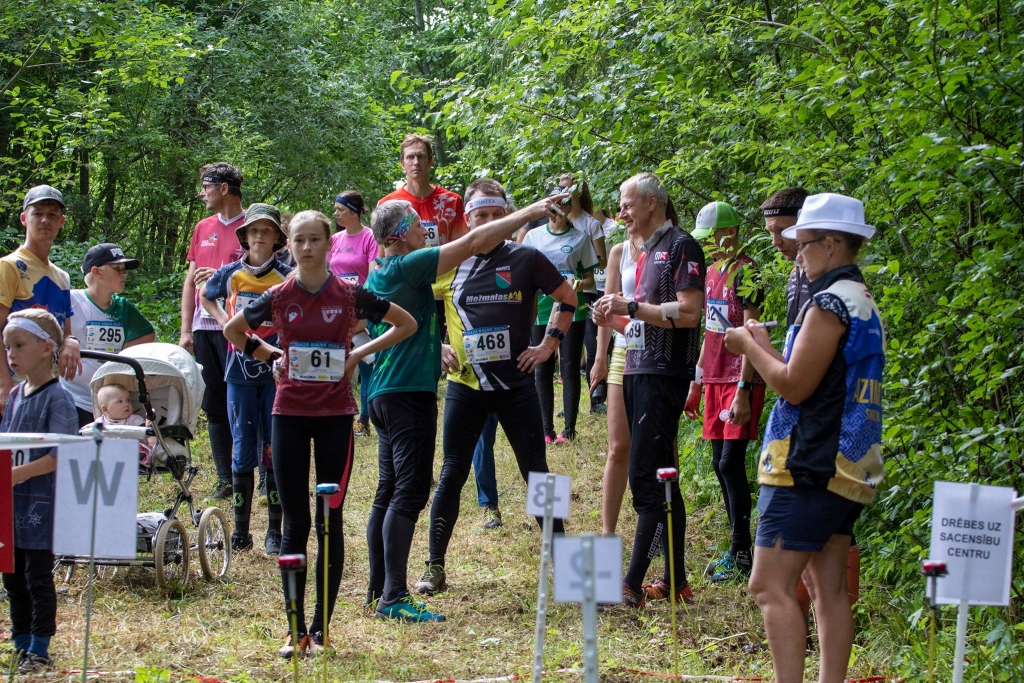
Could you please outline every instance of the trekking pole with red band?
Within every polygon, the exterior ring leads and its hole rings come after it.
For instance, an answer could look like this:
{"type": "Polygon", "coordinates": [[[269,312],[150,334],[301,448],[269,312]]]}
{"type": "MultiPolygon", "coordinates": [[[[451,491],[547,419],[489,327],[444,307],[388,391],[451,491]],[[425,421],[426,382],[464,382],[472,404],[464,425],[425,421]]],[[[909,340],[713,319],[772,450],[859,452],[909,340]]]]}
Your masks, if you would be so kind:
{"type": "Polygon", "coordinates": [[[323,578],[324,582],[322,603],[323,637],[324,682],[327,683],[328,678],[327,665],[327,651],[330,646],[329,633],[330,611],[329,586],[329,520],[330,498],[341,491],[339,484],[331,483],[325,483],[316,485],[316,493],[323,503],[324,540],[323,545],[323,578]]]}
{"type": "Polygon", "coordinates": [[[297,600],[298,594],[295,575],[306,567],[306,559],[304,555],[298,554],[280,556],[278,560],[278,566],[285,573],[286,579],[284,583],[286,589],[287,611],[289,618],[291,634],[293,669],[293,681],[298,683],[298,649],[297,616],[297,600]]]}
{"type": "Polygon", "coordinates": [[[666,560],[669,569],[670,585],[670,597],[673,655],[673,672],[676,680],[679,680],[678,663],[676,596],[673,537],[671,499],[671,489],[673,482],[677,481],[678,476],[676,468],[659,468],[656,474],[658,481],[664,483],[665,489],[665,505],[667,521],[668,547],[668,556],[666,560]]]}

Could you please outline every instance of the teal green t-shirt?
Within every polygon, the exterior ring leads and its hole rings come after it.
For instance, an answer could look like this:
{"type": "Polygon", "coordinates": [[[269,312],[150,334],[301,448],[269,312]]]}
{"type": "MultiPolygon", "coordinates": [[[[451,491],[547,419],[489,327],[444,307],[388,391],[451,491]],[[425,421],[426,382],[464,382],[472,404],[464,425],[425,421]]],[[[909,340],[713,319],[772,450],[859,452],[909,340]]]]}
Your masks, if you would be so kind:
{"type": "MultiPolygon", "coordinates": [[[[366,289],[406,310],[417,321],[418,329],[414,334],[392,347],[376,353],[374,368],[369,387],[368,400],[382,394],[427,391],[436,394],[438,382],[441,376],[441,358],[436,316],[436,306],[431,285],[436,281],[439,256],[439,247],[421,249],[403,256],[388,256],[376,259],[377,269],[370,273],[365,284],[366,289]]],[[[382,324],[370,330],[371,337],[377,337],[389,328],[382,324]]]]}

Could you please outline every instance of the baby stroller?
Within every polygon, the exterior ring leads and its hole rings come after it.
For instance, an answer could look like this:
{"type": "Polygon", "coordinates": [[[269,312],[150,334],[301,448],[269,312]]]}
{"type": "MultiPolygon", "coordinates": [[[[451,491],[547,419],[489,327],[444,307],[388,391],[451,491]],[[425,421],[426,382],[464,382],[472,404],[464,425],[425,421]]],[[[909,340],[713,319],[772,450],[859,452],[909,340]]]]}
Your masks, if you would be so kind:
{"type": "MultiPolygon", "coordinates": [[[[160,587],[183,585],[188,582],[191,552],[196,552],[204,578],[212,580],[225,576],[230,566],[230,533],[224,513],[217,508],[197,509],[189,488],[198,471],[191,458],[191,446],[205,389],[200,367],[184,349],[172,344],[148,343],[127,348],[118,354],[82,350],[82,357],[104,361],[91,380],[94,416],[100,418],[97,391],[106,384],[116,384],[129,389],[136,412],[149,420],[153,427],[103,426],[103,433],[110,437],[142,441],[154,435],[157,443],[148,467],[140,467],[140,475],[148,480],[154,472],[171,474],[178,490],[173,506],[161,512],[142,513],[137,516],[136,559],[96,558],[95,565],[110,567],[135,566],[153,567],[160,587]],[[198,530],[192,536],[177,515],[182,504],[188,504],[190,522],[198,530]]],[[[75,565],[88,565],[89,557],[63,557],[58,562],[69,566],[68,579],[75,565]]],[[[95,426],[82,429],[83,434],[91,433],[95,426]]]]}

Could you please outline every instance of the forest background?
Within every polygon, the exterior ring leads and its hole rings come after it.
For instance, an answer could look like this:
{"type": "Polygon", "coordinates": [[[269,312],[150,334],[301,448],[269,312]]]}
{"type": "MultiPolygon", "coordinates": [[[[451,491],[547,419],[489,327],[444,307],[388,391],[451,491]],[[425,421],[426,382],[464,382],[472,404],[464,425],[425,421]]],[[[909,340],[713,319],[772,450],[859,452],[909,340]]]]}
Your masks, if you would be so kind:
{"type": "MultiPolygon", "coordinates": [[[[167,341],[177,341],[179,292],[191,228],[203,214],[196,170],[204,163],[224,159],[243,169],[245,200],[329,211],[336,191],[356,187],[373,203],[401,177],[396,148],[405,131],[429,132],[436,139],[436,180],[456,192],[477,176],[490,175],[504,182],[520,205],[539,196],[560,171],[575,170],[588,182],[599,205],[616,207],[618,183],[639,170],[654,170],[665,180],[685,225],[708,200],[728,200],[747,221],[743,237],[770,283],[767,317],[781,317],[787,264],[774,254],[756,207],[773,191],[791,184],[863,198],[869,222],[880,229],[861,260],[890,332],[885,387],[886,485],[857,528],[863,554],[862,585],[888,592],[891,610],[858,617],[859,639],[885,648],[894,670],[913,675],[927,658],[919,561],[927,556],[933,480],[971,481],[1024,488],[1022,363],[1024,262],[1024,3],[1007,0],[838,0],[827,2],[608,0],[293,1],[5,0],[0,5],[0,235],[5,254],[21,241],[20,200],[27,187],[48,182],[66,193],[69,219],[52,258],[74,274],[88,244],[113,240],[143,261],[131,294],[167,341]]],[[[994,680],[1024,680],[1024,545],[1018,537],[1011,608],[973,610],[971,628],[974,671],[994,680]]],[[[940,623],[940,650],[952,651],[952,619],[940,623]]],[[[686,424],[683,444],[697,434],[686,424]]]]}

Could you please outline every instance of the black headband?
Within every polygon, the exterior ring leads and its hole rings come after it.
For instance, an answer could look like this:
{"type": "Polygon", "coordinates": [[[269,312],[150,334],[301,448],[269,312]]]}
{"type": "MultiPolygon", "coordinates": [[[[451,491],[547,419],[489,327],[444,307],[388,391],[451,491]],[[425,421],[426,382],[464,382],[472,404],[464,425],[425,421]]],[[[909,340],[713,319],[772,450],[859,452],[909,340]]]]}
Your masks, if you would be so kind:
{"type": "Polygon", "coordinates": [[[774,208],[769,208],[763,209],[763,217],[788,216],[798,216],[800,208],[794,207],[778,207],[774,208]]]}
{"type": "Polygon", "coordinates": [[[206,175],[201,178],[201,183],[208,183],[217,184],[226,183],[231,187],[240,188],[241,184],[241,181],[227,178],[216,175],[206,175]]]}

